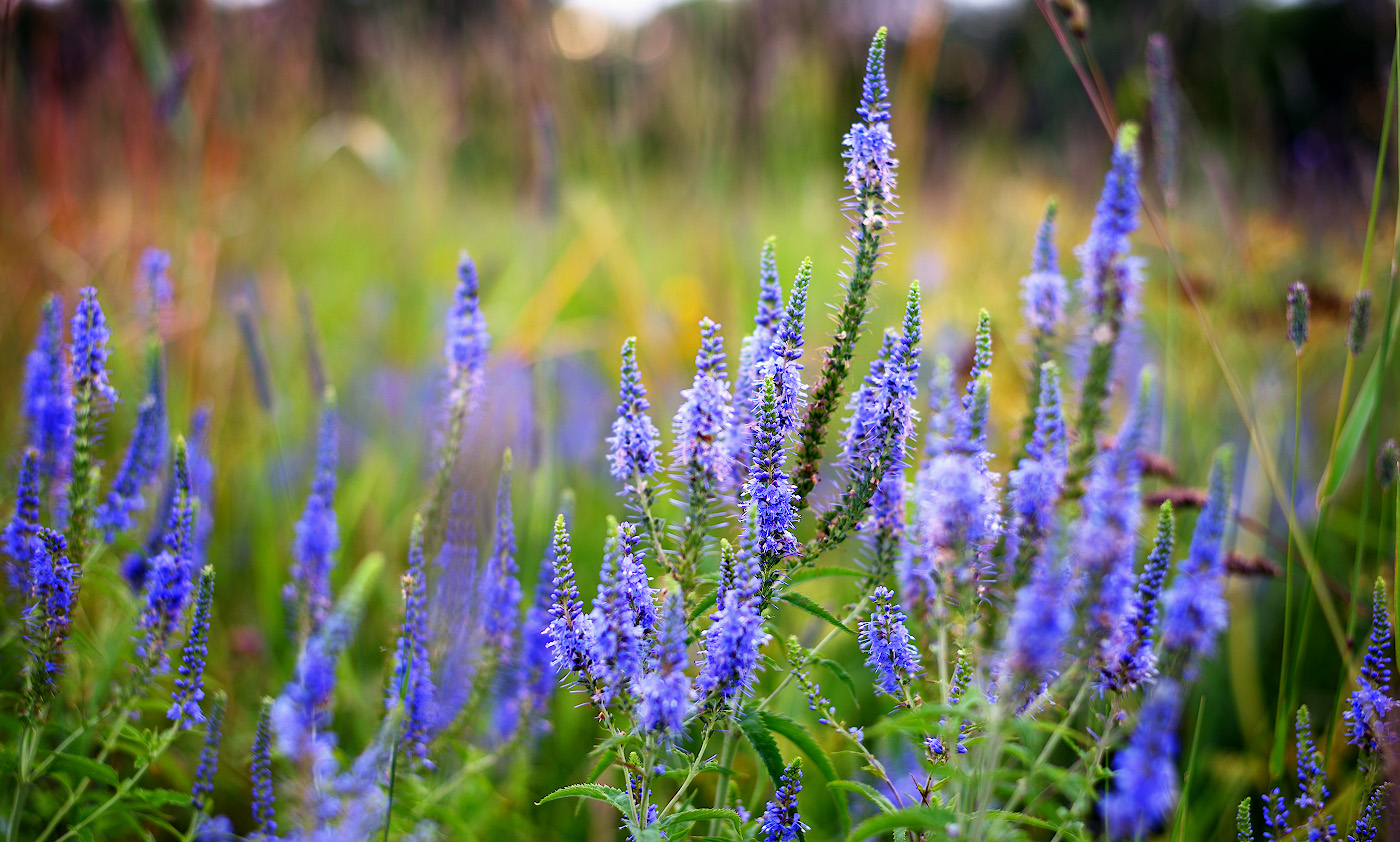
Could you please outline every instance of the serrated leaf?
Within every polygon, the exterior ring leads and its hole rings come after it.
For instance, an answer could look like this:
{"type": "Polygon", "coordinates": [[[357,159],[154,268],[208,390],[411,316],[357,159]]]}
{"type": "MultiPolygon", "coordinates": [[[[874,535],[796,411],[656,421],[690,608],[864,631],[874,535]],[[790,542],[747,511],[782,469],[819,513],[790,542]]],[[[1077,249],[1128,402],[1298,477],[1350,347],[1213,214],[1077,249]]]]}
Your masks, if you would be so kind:
{"type": "Polygon", "coordinates": [[[625,814],[629,806],[627,794],[621,790],[609,786],[589,783],[591,784],[574,784],[563,787],[547,795],[535,804],[539,805],[559,799],[573,797],[595,800],[610,804],[625,814]]]}
{"type": "Polygon", "coordinates": [[[693,824],[698,821],[718,819],[728,821],[734,828],[736,833],[740,831],[743,820],[736,811],[724,808],[697,808],[680,811],[662,820],[660,824],[663,829],[672,827],[682,824],[693,824]]]}
{"type": "Polygon", "coordinates": [[[893,812],[896,808],[891,801],[868,784],[859,781],[833,780],[828,783],[828,788],[855,793],[863,796],[878,806],[882,812],[893,812]]]}
{"type": "Polygon", "coordinates": [[[634,834],[634,838],[639,842],[664,842],[665,838],[660,829],[655,826],[651,826],[642,829],[640,832],[634,834]]]}
{"type": "Polygon", "coordinates": [[[700,599],[690,613],[689,620],[693,622],[701,618],[712,608],[716,606],[717,602],[717,592],[711,592],[700,599]]]}
{"type": "Polygon", "coordinates": [[[832,613],[808,597],[797,592],[788,592],[781,595],[780,599],[850,634],[855,633],[846,626],[832,613]]]}
{"type": "Polygon", "coordinates": [[[741,730],[752,746],[768,772],[775,786],[779,786],[784,770],[784,763],[776,741],[765,725],[759,713],[749,709],[739,721],[741,730]]]}
{"type": "Polygon", "coordinates": [[[117,786],[118,780],[116,772],[109,766],[84,756],[65,753],[54,753],[51,757],[51,769],[55,771],[66,771],[108,786],[117,786]]]}
{"type": "Polygon", "coordinates": [[[839,576],[850,577],[859,577],[867,575],[865,571],[848,568],[822,566],[820,567],[806,567],[793,572],[787,578],[787,583],[796,584],[826,578],[839,576]]]}
{"type": "Polygon", "coordinates": [[[848,835],[847,842],[861,842],[871,837],[903,828],[916,830],[945,831],[948,825],[954,822],[956,817],[950,809],[943,807],[933,807],[915,806],[900,809],[873,817],[863,822],[848,835]]]}
{"type": "Polygon", "coordinates": [[[847,687],[853,698],[857,696],[856,686],[852,678],[847,670],[840,663],[828,658],[822,657],[817,657],[816,662],[830,671],[840,681],[847,687]]]}
{"type": "Polygon", "coordinates": [[[821,746],[810,734],[801,723],[785,715],[763,711],[758,713],[760,718],[769,731],[789,740],[808,756],[828,780],[836,780],[838,777],[834,768],[821,746]]]}

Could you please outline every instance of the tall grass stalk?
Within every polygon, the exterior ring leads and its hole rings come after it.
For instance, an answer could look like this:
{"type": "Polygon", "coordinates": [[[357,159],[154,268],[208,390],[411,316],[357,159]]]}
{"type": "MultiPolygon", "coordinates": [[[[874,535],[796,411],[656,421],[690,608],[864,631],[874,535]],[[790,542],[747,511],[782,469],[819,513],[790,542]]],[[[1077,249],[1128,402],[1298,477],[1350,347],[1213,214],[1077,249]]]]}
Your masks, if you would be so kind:
{"type": "MultiPolygon", "coordinates": [[[[1293,608],[1293,569],[1294,541],[1291,533],[1286,537],[1285,586],[1283,636],[1273,745],[1270,760],[1270,773],[1273,778],[1279,776],[1282,772],[1287,731],[1289,700],[1292,692],[1289,677],[1289,661],[1293,608]]],[[[1290,499],[1296,500],[1301,445],[1302,379],[1302,357],[1301,350],[1295,355],[1294,402],[1294,426],[1290,499]]]]}

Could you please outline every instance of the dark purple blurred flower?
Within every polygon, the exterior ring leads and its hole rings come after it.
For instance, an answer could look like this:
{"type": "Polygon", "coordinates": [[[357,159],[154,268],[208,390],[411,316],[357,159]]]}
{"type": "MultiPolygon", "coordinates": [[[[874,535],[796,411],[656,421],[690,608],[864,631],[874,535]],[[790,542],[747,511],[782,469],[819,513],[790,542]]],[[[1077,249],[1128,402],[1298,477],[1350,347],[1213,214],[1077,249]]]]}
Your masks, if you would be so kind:
{"type": "Polygon", "coordinates": [[[28,444],[39,453],[41,473],[44,478],[59,476],[67,467],[66,460],[73,432],[74,416],[71,373],[64,354],[63,341],[63,300],[55,294],[46,299],[35,347],[27,356],[23,396],[23,414],[26,420],[28,444]]]}

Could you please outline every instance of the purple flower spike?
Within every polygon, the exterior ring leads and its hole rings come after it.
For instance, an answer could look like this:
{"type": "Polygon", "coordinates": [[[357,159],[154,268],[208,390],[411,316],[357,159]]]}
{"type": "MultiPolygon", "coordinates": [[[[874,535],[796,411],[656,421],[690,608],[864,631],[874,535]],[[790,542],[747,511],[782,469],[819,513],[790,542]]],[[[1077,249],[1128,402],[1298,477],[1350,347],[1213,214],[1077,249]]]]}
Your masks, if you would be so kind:
{"type": "Polygon", "coordinates": [[[214,573],[212,567],[205,567],[200,577],[198,594],[187,640],[182,655],[182,661],[175,679],[173,701],[166,717],[177,722],[183,730],[207,721],[199,703],[204,699],[204,672],[207,656],[209,627],[212,608],[214,573]]]}
{"type": "Polygon", "coordinates": [[[867,654],[867,664],[876,675],[878,690],[900,699],[902,684],[920,673],[921,669],[918,650],[913,644],[905,622],[905,616],[893,592],[888,588],[881,586],[876,588],[870,599],[874,606],[869,619],[860,624],[860,649],[867,654]]]}
{"type": "Polygon", "coordinates": [[[775,254],[774,237],[764,242],[760,260],[760,290],[754,330],[743,341],[735,380],[732,423],[726,432],[724,446],[730,468],[729,485],[736,487],[742,485],[748,456],[754,396],[762,383],[763,375],[783,313],[782,290],[775,254]]]}
{"type": "Polygon", "coordinates": [[[1041,548],[1035,559],[1028,583],[1018,591],[1004,646],[1003,676],[1005,692],[1019,704],[1027,703],[1060,669],[1064,656],[1066,642],[1075,620],[1068,594],[1068,572],[1061,554],[1059,536],[1050,531],[1040,543],[1041,548]]]}
{"type": "Polygon", "coordinates": [[[250,839],[260,842],[274,842],[277,838],[277,824],[275,816],[275,800],[271,764],[271,721],[272,699],[264,699],[255,732],[252,748],[251,777],[252,781],[252,801],[251,808],[255,827],[250,839]]]}
{"type": "Polygon", "coordinates": [[[169,327],[174,296],[174,288],[169,273],[171,258],[168,252],[155,248],[147,248],[141,253],[136,278],[136,289],[143,317],[150,325],[164,331],[169,327]]]}
{"type": "Polygon", "coordinates": [[[41,504],[42,484],[39,452],[31,447],[26,449],[19,473],[15,497],[15,506],[11,519],[0,536],[0,547],[9,559],[5,564],[10,590],[17,595],[28,594],[30,586],[29,570],[36,547],[40,526],[39,521],[41,504]]]}
{"type": "Polygon", "coordinates": [[[1057,251],[1054,243],[1056,204],[1051,202],[1038,229],[1031,271],[1021,282],[1021,293],[1024,320],[1036,341],[1043,341],[1057,333],[1063,323],[1069,295],[1066,281],[1060,271],[1057,251]]]}
{"type": "Polygon", "coordinates": [[[201,751],[199,764],[195,772],[191,793],[191,803],[196,811],[205,812],[209,798],[214,793],[214,778],[218,768],[219,753],[222,735],[222,727],[226,706],[226,697],[221,691],[216,693],[214,703],[207,719],[203,746],[201,751]]]}
{"type": "Polygon", "coordinates": [[[895,201],[897,161],[891,156],[895,146],[890,130],[889,92],[884,69],[887,33],[882,27],[874,37],[868,54],[866,69],[862,85],[862,98],[857,110],[858,119],[844,137],[842,155],[847,163],[846,181],[852,192],[852,212],[857,221],[874,230],[878,230],[888,224],[886,206],[895,201]]]}
{"type": "Polygon", "coordinates": [[[449,379],[455,390],[466,390],[477,396],[484,378],[484,371],[490,344],[490,336],[481,307],[478,274],[474,261],[463,251],[460,257],[457,270],[458,278],[453,303],[448,313],[445,353],[449,379]]]}
{"type": "Polygon", "coordinates": [[[308,630],[313,634],[325,620],[333,602],[330,585],[330,577],[340,542],[334,500],[337,482],[338,442],[338,414],[334,392],[328,390],[324,401],[318,438],[315,473],[303,513],[297,524],[293,552],[295,561],[291,573],[292,582],[309,622],[308,630]]]}
{"type": "Polygon", "coordinates": [[[1330,797],[1322,756],[1313,740],[1309,709],[1305,704],[1299,708],[1296,718],[1296,737],[1297,773],[1299,794],[1294,803],[1313,829],[1313,839],[1327,840],[1336,839],[1337,829],[1330,816],[1324,815],[1323,811],[1330,797]]]}
{"type": "Polygon", "coordinates": [[[801,264],[786,306],[780,328],[773,342],[770,354],[761,371],[761,376],[771,378],[775,387],[781,435],[784,439],[796,429],[800,409],[804,403],[804,385],[801,378],[802,365],[800,361],[804,343],[803,335],[809,286],[812,276],[812,262],[808,257],[801,264]]]}
{"type": "Polygon", "coordinates": [[[387,705],[391,710],[402,694],[404,709],[404,723],[401,738],[402,744],[410,757],[429,767],[429,744],[434,736],[433,725],[435,721],[435,689],[429,657],[426,572],[424,567],[423,526],[421,518],[415,518],[410,542],[407,571],[402,579],[405,605],[404,621],[396,646],[391,684],[388,689],[387,705]]]}
{"type": "Polygon", "coordinates": [[[751,469],[743,490],[748,501],[748,517],[752,525],[753,551],[760,556],[764,571],[772,568],[783,558],[797,552],[798,546],[792,530],[796,519],[794,486],[786,470],[785,419],[780,405],[775,382],[771,376],[766,378],[755,406],[756,419],[751,448],[751,469]]]}
{"type": "Polygon", "coordinates": [[[764,842],[791,842],[802,836],[809,827],[801,821],[797,798],[802,788],[801,784],[802,772],[798,760],[790,762],[781,777],[773,798],[768,803],[762,818],[762,831],[764,835],[764,842]]]}
{"type": "Polygon", "coordinates": [[[165,394],[159,347],[153,345],[149,357],[149,384],[146,396],[141,403],[129,447],[113,481],[106,500],[97,512],[97,524],[105,533],[106,540],[111,543],[118,534],[136,525],[132,513],[145,507],[143,490],[157,479],[159,468],[166,455],[168,436],[165,394]]]}
{"type": "Polygon", "coordinates": [[[1376,842],[1379,838],[1379,834],[1383,826],[1383,817],[1389,785],[1384,783],[1373,789],[1351,832],[1347,838],[1347,842],[1376,842]]]}
{"type": "Polygon", "coordinates": [[[619,395],[619,404],[609,440],[610,447],[609,456],[613,478],[625,484],[642,481],[658,472],[657,452],[660,443],[658,431],[647,413],[650,407],[646,388],[642,383],[636,355],[636,337],[630,337],[622,344],[619,395]]]}
{"type": "Polygon", "coordinates": [[[1372,624],[1366,656],[1357,678],[1357,689],[1352,692],[1344,715],[1348,731],[1348,742],[1373,755],[1393,740],[1387,718],[1395,703],[1389,695],[1392,672],[1389,666],[1393,639],[1392,622],[1389,615],[1384,582],[1378,579],[1374,589],[1372,624]]]}
{"type": "Polygon", "coordinates": [[[1082,503],[1082,514],[1071,529],[1071,555],[1077,591],[1087,598],[1088,613],[1085,619],[1085,636],[1092,646],[1097,648],[1103,663],[1112,664],[1120,660],[1127,642],[1120,633],[1132,603],[1136,541],[1141,515],[1139,497],[1141,462],[1139,455],[1151,406],[1152,376],[1145,370],[1139,384],[1138,398],[1124,421],[1114,446],[1097,457],[1091,469],[1082,503]]]}
{"type": "Polygon", "coordinates": [[[1119,652],[1117,662],[1105,665],[1101,678],[1103,685],[1120,693],[1151,683],[1158,675],[1155,641],[1160,611],[1158,605],[1163,587],[1170,568],[1174,542],[1175,518],[1170,502],[1165,502],[1159,511],[1158,528],[1153,548],[1139,577],[1136,599],[1125,622],[1123,634],[1126,643],[1119,652]]]}
{"type": "Polygon", "coordinates": [[[86,287],[82,291],[72,322],[72,357],[74,384],[86,384],[93,394],[109,403],[116,403],[118,399],[117,393],[110,383],[106,365],[109,354],[107,346],[110,336],[106,318],[97,299],[97,291],[92,287],[86,287]]]}
{"type": "Polygon", "coordinates": [[[1006,556],[1015,566],[1022,544],[1034,545],[1049,529],[1062,492],[1068,465],[1067,441],[1061,399],[1059,368],[1049,361],[1042,365],[1040,372],[1040,397],[1035,413],[1033,435],[1026,447],[1026,455],[1009,475],[1011,524],[1006,537],[1006,556]]]}
{"type": "Polygon", "coordinates": [[[608,706],[628,690],[641,675],[646,653],[646,632],[656,621],[649,583],[638,555],[636,528],[631,524],[621,524],[613,541],[615,545],[605,556],[590,622],[593,633],[591,641],[591,660],[596,666],[600,686],[596,701],[600,708],[608,706]]]}
{"type": "Polygon", "coordinates": [[[930,411],[925,446],[925,456],[931,458],[939,455],[946,451],[952,442],[955,420],[954,402],[955,390],[953,379],[952,363],[946,355],[938,355],[929,383],[929,407],[930,411]]]}
{"type": "Polygon", "coordinates": [[[850,415],[842,444],[842,464],[848,467],[863,467],[879,455],[891,423],[901,428],[896,435],[904,434],[908,412],[905,397],[908,392],[904,351],[900,334],[890,328],[884,334],[881,347],[861,385],[849,398],[850,415]]]}
{"type": "Polygon", "coordinates": [[[1090,313],[1096,319],[1105,316],[1131,316],[1135,314],[1139,267],[1135,261],[1127,259],[1131,248],[1129,236],[1138,226],[1140,154],[1138,144],[1139,131],[1136,125],[1126,123],[1119,131],[1088,239],[1076,252],[1085,272],[1081,282],[1082,294],[1090,313]]]}
{"type": "Polygon", "coordinates": [[[685,717],[693,695],[690,681],[684,671],[688,665],[686,616],[683,598],[679,592],[672,590],[667,596],[661,614],[659,632],[653,651],[649,671],[636,682],[634,693],[637,698],[637,718],[639,727],[644,731],[655,733],[665,740],[675,740],[683,735],[685,717]]]}
{"type": "Polygon", "coordinates": [[[480,588],[481,609],[485,617],[484,626],[487,642],[503,658],[509,658],[517,632],[517,616],[522,594],[516,558],[516,539],[511,497],[513,462],[512,454],[508,449],[504,455],[496,502],[496,526],[492,552],[487,562],[480,588]]]}
{"type": "MultiPolygon", "coordinates": [[[[768,641],[758,604],[759,574],[747,556],[734,559],[730,586],[726,587],[719,599],[718,608],[711,616],[711,624],[703,634],[705,658],[696,681],[696,689],[702,693],[727,701],[749,693],[757,676],[760,649],[768,641]]],[[[731,553],[727,542],[721,541],[721,557],[731,553]]]]}
{"type": "Polygon", "coordinates": [[[730,476],[729,455],[723,447],[723,437],[731,426],[732,411],[726,376],[726,360],[718,324],[707,318],[701,320],[701,346],[696,358],[696,371],[691,388],[682,391],[683,403],[673,421],[674,441],[673,457],[676,467],[683,471],[693,470],[704,483],[714,483],[730,476]]]}
{"type": "Polygon", "coordinates": [[[551,618],[553,561],[552,552],[547,552],[542,562],[533,601],[526,613],[521,629],[518,655],[515,661],[512,712],[517,727],[525,729],[527,734],[534,735],[549,730],[548,706],[555,684],[555,679],[547,631],[551,618]]]}
{"type": "Polygon", "coordinates": [[[63,347],[63,300],[52,294],[44,303],[39,331],[34,348],[27,356],[23,394],[23,414],[26,421],[28,444],[40,454],[41,477],[52,478],[67,469],[67,453],[71,447],[74,422],[72,380],[63,347]]]}
{"type": "Polygon", "coordinates": [[[195,502],[191,492],[186,443],[181,437],[176,443],[174,469],[174,493],[165,528],[145,579],[145,603],[138,621],[138,629],[143,633],[137,647],[138,653],[152,672],[162,672],[167,666],[165,647],[181,624],[192,587],[194,575],[192,551],[195,502]]]}
{"type": "Polygon", "coordinates": [[[48,698],[57,692],[57,681],[64,671],[64,646],[67,640],[78,591],[76,581],[81,572],[69,560],[66,541],[60,533],[40,527],[29,571],[31,599],[24,615],[31,655],[30,665],[27,669],[29,685],[39,699],[48,698]]]}
{"type": "Polygon", "coordinates": [[[569,536],[563,513],[555,521],[552,547],[553,557],[553,597],[551,611],[552,620],[546,631],[555,668],[565,672],[573,672],[586,680],[592,676],[593,669],[589,641],[592,635],[588,616],[584,612],[570,555],[569,536]]]}
{"type": "Polygon", "coordinates": [[[1176,732],[1181,702],[1181,692],[1174,682],[1164,681],[1155,686],[1143,703],[1135,729],[1126,748],[1121,751],[1115,761],[1111,790],[1102,801],[1103,814],[1110,838],[1117,840],[1143,838],[1162,824],[1175,808],[1178,791],[1176,763],[1178,744],[1176,732]]]}
{"type": "Polygon", "coordinates": [[[1224,537],[1229,515],[1232,451],[1227,447],[1218,451],[1209,479],[1207,501],[1198,518],[1188,553],[1163,600],[1163,643],[1168,650],[1185,654],[1194,662],[1209,656],[1228,622],[1228,605],[1225,599],[1224,537]]]}

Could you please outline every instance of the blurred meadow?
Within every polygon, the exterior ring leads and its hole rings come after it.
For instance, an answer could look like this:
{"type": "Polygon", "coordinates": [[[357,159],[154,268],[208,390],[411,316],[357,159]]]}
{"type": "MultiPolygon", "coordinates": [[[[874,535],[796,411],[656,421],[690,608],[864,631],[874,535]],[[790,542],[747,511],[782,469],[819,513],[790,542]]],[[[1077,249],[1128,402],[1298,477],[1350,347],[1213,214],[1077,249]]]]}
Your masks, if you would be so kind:
{"type": "MultiPolygon", "coordinates": [[[[924,296],[925,353],[945,352],[966,372],[979,307],[994,318],[996,470],[1010,469],[1030,353],[1020,329],[1018,290],[1047,200],[1057,198],[1065,264],[1087,231],[1111,142],[1037,3],[918,0],[696,0],[653,10],[621,1],[452,0],[381,3],[352,0],[9,2],[3,5],[0,150],[0,443],[17,455],[23,438],[18,386],[45,294],[97,286],[114,329],[112,379],[123,396],[141,394],[143,339],[134,275],[143,248],[169,250],[176,293],[167,336],[172,429],[207,405],[216,474],[210,551],[220,573],[210,654],[211,682],[229,690],[228,761],[218,776],[221,809],[246,816],[246,753],[260,697],[278,691],[295,663],[282,598],[294,525],[312,469],[320,392],[334,386],[342,411],[339,584],[363,557],[380,553],[388,568],[342,671],[336,719],[342,746],[363,747],[374,735],[410,525],[433,469],[443,321],[461,248],[476,258],[493,345],[486,402],[465,449],[483,536],[502,449],[513,449],[522,578],[529,593],[561,494],[576,498],[575,547],[601,546],[604,514],[621,511],[603,460],[621,340],[636,334],[658,422],[672,416],[693,369],[698,319],[709,314],[735,338],[749,329],[763,239],[773,234],[784,279],[810,254],[813,303],[838,299],[845,227],[840,146],[871,32],[887,24],[902,217],[874,294],[871,334],[899,322],[905,284],[917,278],[924,296]]],[[[1288,528],[1248,429],[1285,480],[1292,453],[1293,352],[1285,337],[1284,291],[1301,278],[1314,295],[1313,335],[1302,365],[1304,441],[1295,507],[1310,536],[1334,421],[1374,368],[1381,398],[1314,548],[1342,622],[1362,646],[1372,576],[1393,570],[1394,524],[1374,483],[1375,442],[1400,434],[1397,367],[1379,358],[1376,338],[1357,359],[1350,397],[1341,394],[1348,303],[1359,288],[1373,290],[1382,334],[1395,239],[1396,152],[1376,182],[1395,13],[1386,2],[1092,2],[1088,38],[1117,117],[1145,124],[1144,200],[1170,233],[1177,262],[1241,391],[1237,402],[1150,224],[1133,241],[1148,261],[1142,352],[1162,372],[1155,440],[1178,477],[1148,487],[1201,486],[1218,442],[1237,448],[1235,552],[1284,566],[1288,528]],[[1170,42],[1181,119],[1179,197],[1169,209],[1158,184],[1144,50],[1153,31],[1170,42]],[[1379,191],[1369,265],[1363,265],[1374,185],[1379,191]]],[[[1232,839],[1234,805],[1269,784],[1284,595],[1281,578],[1232,576],[1229,635],[1184,703],[1183,746],[1198,745],[1181,840],[1232,839]]],[[[614,839],[614,818],[568,804],[528,805],[589,771],[591,716],[561,692],[537,759],[514,757],[467,799],[478,839],[614,839]]],[[[1318,615],[1301,662],[1299,700],[1330,714],[1350,680],[1318,615]]],[[[117,461],[134,417],[123,405],[105,428],[104,460],[117,461]]],[[[121,636],[114,617],[86,616],[79,624],[89,646],[121,636]]],[[[830,839],[831,806],[816,798],[803,809],[812,839],[830,839]]],[[[192,770],[172,764],[154,771],[172,789],[186,787],[192,770]]],[[[807,347],[825,346],[830,322],[808,319],[807,347]]],[[[596,553],[579,566],[584,589],[597,582],[596,553]]],[[[1351,759],[1329,749],[1342,790],[1351,759]]],[[[878,343],[866,338],[854,369],[861,372],[878,343]]],[[[0,484],[8,510],[17,456],[0,484]]]]}

